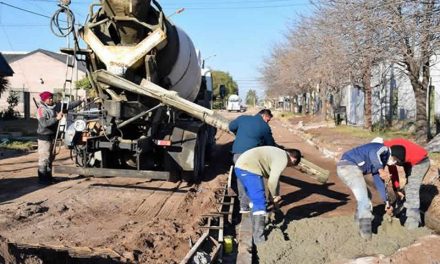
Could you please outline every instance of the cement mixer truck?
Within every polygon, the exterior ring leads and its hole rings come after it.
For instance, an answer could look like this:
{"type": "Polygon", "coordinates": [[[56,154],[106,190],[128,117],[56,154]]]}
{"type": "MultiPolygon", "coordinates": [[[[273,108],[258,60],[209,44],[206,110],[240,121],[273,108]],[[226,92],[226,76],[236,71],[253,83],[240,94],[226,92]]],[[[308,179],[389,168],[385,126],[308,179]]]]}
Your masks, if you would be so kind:
{"type": "Polygon", "coordinates": [[[93,88],[97,94],[96,107],[79,112],[71,113],[65,133],[65,144],[70,148],[77,167],[62,166],[56,167],[55,171],[59,173],[100,176],[124,176],[166,180],[183,179],[190,181],[199,181],[203,173],[206,157],[214,141],[216,127],[228,131],[228,122],[210,110],[212,86],[209,71],[201,68],[193,43],[184,31],[170,22],[164,14],[160,5],[154,0],[103,0],[90,6],[89,20],[77,33],[88,46],[80,49],[79,45],[62,51],[85,61],[88,69],[88,77],[93,88]]]}

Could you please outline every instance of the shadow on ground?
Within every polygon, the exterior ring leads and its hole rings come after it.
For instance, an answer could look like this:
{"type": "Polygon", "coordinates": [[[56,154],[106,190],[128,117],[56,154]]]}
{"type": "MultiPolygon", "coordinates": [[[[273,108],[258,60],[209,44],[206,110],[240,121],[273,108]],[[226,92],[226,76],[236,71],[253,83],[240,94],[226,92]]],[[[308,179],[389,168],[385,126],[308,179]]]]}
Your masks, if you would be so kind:
{"type": "Polygon", "coordinates": [[[37,176],[34,177],[21,178],[17,178],[1,179],[0,182],[0,203],[5,203],[9,201],[38,190],[46,186],[39,184],[37,176]]]}
{"type": "Polygon", "coordinates": [[[230,143],[216,145],[211,153],[210,152],[209,165],[205,169],[205,173],[203,181],[210,181],[218,176],[229,172],[230,167],[232,164],[232,156],[231,152],[232,146],[232,142],[228,142],[230,143]]]}
{"type": "MultiPolygon", "coordinates": [[[[48,185],[38,183],[38,178],[36,175],[35,177],[17,178],[0,179],[0,205],[8,203],[10,201],[30,193],[44,188],[48,187],[48,185]]],[[[66,178],[59,177],[55,178],[59,181],[62,181],[71,179],[73,178],[66,178]]]]}
{"type": "MultiPolygon", "coordinates": [[[[0,160],[5,159],[18,157],[27,155],[32,153],[31,151],[23,150],[15,150],[0,148],[0,160]]],[[[10,164],[6,164],[4,165],[8,165],[10,164]]]]}
{"type": "MultiPolygon", "coordinates": [[[[340,201],[333,204],[345,204],[348,200],[349,195],[348,194],[328,189],[329,187],[334,185],[334,183],[320,184],[315,184],[289,177],[281,176],[280,181],[287,184],[295,186],[299,188],[299,190],[289,193],[283,196],[283,203],[281,206],[297,202],[306,198],[311,195],[316,194],[324,196],[333,199],[340,201]]],[[[317,213],[321,214],[325,212],[318,213],[323,210],[327,210],[327,206],[334,203],[328,202],[324,202],[322,207],[320,202],[317,202],[315,207],[317,211],[317,213]]]]}
{"type": "Polygon", "coordinates": [[[268,233],[270,233],[274,228],[279,228],[283,234],[285,242],[291,240],[286,232],[285,232],[290,222],[306,218],[315,217],[334,210],[339,207],[347,204],[349,195],[338,191],[330,190],[329,187],[334,185],[334,183],[328,183],[323,185],[311,183],[284,176],[280,176],[280,181],[284,183],[298,187],[300,189],[282,196],[283,200],[281,206],[288,205],[302,200],[313,194],[321,195],[336,200],[335,202],[321,201],[304,204],[296,206],[288,210],[285,214],[280,210],[276,211],[269,224],[268,233]]]}

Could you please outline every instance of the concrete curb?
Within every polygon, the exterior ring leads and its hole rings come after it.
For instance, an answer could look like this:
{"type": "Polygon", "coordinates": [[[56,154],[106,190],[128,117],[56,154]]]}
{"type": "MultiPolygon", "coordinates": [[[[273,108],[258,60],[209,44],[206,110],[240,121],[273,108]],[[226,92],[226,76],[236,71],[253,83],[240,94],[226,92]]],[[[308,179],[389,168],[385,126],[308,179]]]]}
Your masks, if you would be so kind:
{"type": "MultiPolygon", "coordinates": [[[[321,146],[320,142],[316,139],[310,134],[300,127],[296,127],[290,124],[289,124],[282,122],[282,127],[287,128],[289,132],[294,133],[294,134],[299,136],[309,144],[319,150],[325,157],[325,158],[332,159],[336,162],[338,161],[342,153],[331,150],[325,147],[321,146]]],[[[320,126],[313,126],[313,128],[326,127],[330,128],[331,126],[326,125],[322,125],[320,126]]]]}

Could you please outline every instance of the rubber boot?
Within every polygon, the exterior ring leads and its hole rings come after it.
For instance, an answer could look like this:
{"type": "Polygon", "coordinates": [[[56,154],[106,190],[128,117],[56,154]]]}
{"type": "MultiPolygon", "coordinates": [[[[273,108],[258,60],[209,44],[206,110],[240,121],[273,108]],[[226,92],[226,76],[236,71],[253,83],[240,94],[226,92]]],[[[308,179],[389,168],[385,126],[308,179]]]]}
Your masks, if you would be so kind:
{"type": "Polygon", "coordinates": [[[252,223],[253,237],[253,241],[255,245],[265,242],[264,230],[265,228],[265,215],[252,215],[252,223]]]}
{"type": "Polygon", "coordinates": [[[48,177],[46,172],[41,172],[43,171],[38,170],[38,183],[45,185],[47,185],[51,183],[48,177]]]}
{"type": "Polygon", "coordinates": [[[360,218],[359,221],[359,232],[361,237],[367,240],[370,240],[372,237],[372,220],[369,218],[360,218]]]}
{"type": "Polygon", "coordinates": [[[53,178],[52,174],[52,170],[53,169],[49,168],[47,170],[47,178],[50,183],[57,183],[60,181],[58,180],[54,178],[53,178]]]}

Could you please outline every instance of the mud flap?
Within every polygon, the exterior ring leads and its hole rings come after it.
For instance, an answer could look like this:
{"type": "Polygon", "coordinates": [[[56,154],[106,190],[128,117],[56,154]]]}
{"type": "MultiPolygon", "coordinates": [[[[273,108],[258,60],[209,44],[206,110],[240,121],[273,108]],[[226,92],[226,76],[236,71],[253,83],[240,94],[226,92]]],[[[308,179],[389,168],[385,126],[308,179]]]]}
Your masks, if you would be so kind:
{"type": "Polygon", "coordinates": [[[172,145],[167,151],[164,165],[166,170],[175,171],[176,167],[181,173],[183,179],[190,182],[199,181],[202,174],[205,163],[204,159],[205,155],[206,144],[207,136],[205,127],[201,122],[195,125],[194,124],[184,127],[174,127],[170,137],[172,145]]]}

